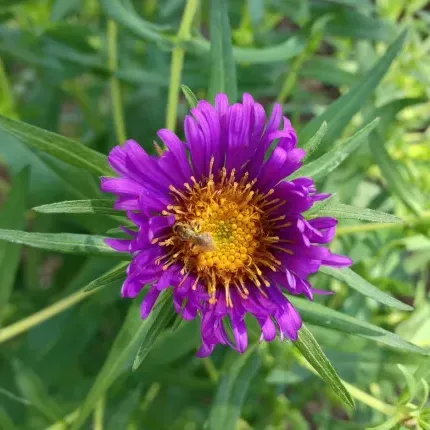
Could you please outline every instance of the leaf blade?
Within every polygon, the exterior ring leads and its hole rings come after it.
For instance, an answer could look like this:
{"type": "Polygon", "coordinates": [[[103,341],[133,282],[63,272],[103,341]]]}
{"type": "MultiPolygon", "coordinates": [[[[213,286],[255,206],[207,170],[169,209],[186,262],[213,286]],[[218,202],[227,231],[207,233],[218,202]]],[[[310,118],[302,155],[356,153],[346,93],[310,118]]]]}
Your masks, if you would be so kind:
{"type": "Polygon", "coordinates": [[[299,311],[304,321],[310,324],[319,325],[331,329],[365,338],[374,341],[379,342],[393,348],[411,353],[427,356],[430,356],[430,352],[406,341],[397,335],[372,324],[362,321],[334,310],[325,307],[320,304],[296,297],[290,296],[288,298],[299,311]]]}
{"type": "Polygon", "coordinates": [[[104,242],[106,238],[102,236],[66,233],[33,233],[17,230],[0,229],[0,240],[4,240],[13,243],[21,244],[33,247],[57,252],[79,254],[103,255],[108,256],[120,256],[121,254],[111,248],[104,242]]]}
{"type": "Polygon", "coordinates": [[[402,224],[404,221],[396,216],[391,214],[366,208],[360,208],[338,202],[334,202],[330,201],[327,205],[320,207],[317,211],[312,213],[312,216],[322,216],[333,217],[339,219],[354,219],[378,223],[391,223],[402,224]]]}
{"type": "MultiPolygon", "coordinates": [[[[142,321],[139,316],[138,304],[136,302],[131,306],[124,323],[112,346],[100,372],[97,376],[95,381],[79,410],[79,413],[72,426],[72,430],[76,430],[80,428],[94,408],[97,402],[117,378],[131,363],[142,341],[142,335],[151,330],[151,322],[155,319],[147,319],[142,321]]],[[[163,308],[160,306],[154,308],[151,314],[156,314],[163,308]]]]}
{"type": "Polygon", "coordinates": [[[249,386],[250,380],[255,374],[261,364],[261,360],[256,347],[252,347],[244,354],[237,358],[237,359],[228,371],[221,378],[212,408],[210,412],[208,423],[208,429],[213,430],[223,429],[224,430],[234,430],[238,419],[240,415],[240,410],[245,399],[245,396],[249,386]]]}
{"type": "Polygon", "coordinates": [[[98,214],[117,215],[120,211],[113,209],[113,201],[106,199],[89,199],[87,200],[75,200],[59,202],[39,206],[32,208],[32,210],[41,213],[52,213],[59,214],[64,213],[87,214],[98,214]]]}
{"type": "MultiPolygon", "coordinates": [[[[25,211],[29,185],[29,178],[30,172],[28,168],[24,168],[21,172],[16,175],[6,201],[2,207],[0,213],[0,227],[4,228],[21,229],[25,227],[25,211]]],[[[15,276],[19,266],[21,254],[21,246],[18,244],[13,244],[6,242],[0,242],[0,309],[3,309],[8,302],[11,295],[15,280],[15,276]]]]}
{"type": "Polygon", "coordinates": [[[101,276],[92,281],[84,287],[83,292],[87,292],[98,289],[110,284],[123,278],[126,274],[126,267],[130,264],[127,260],[126,262],[122,262],[117,265],[109,271],[101,276]]]}
{"type": "Polygon", "coordinates": [[[306,177],[311,177],[315,180],[321,179],[336,168],[353,152],[357,149],[368,136],[371,131],[376,127],[379,121],[379,117],[374,120],[363,127],[341,145],[335,147],[314,161],[301,167],[292,177],[293,178],[305,176],[306,177]]]}
{"type": "Polygon", "coordinates": [[[392,296],[380,290],[349,268],[337,269],[328,266],[326,267],[321,267],[320,271],[325,274],[343,282],[360,293],[377,301],[388,306],[401,310],[408,311],[413,311],[412,307],[398,300],[392,296]]]}
{"type": "Polygon", "coordinates": [[[0,116],[0,129],[10,135],[17,137],[24,144],[35,148],[69,164],[86,170],[98,175],[111,175],[112,172],[108,166],[104,155],[95,151],[76,141],[23,122],[0,116]]]}
{"type": "MultiPolygon", "coordinates": [[[[329,106],[324,113],[313,119],[303,128],[299,134],[299,140],[304,141],[308,141],[317,131],[323,121],[327,121],[328,125],[328,131],[325,137],[325,142],[332,142],[341,135],[344,128],[353,116],[353,115],[359,111],[363,104],[371,95],[389,68],[394,59],[402,47],[407,33],[403,31],[389,47],[386,52],[358,83],[353,86],[348,93],[342,96],[329,106]]],[[[319,146],[321,150],[325,144],[319,146]]]]}
{"type": "Polygon", "coordinates": [[[298,349],[305,359],[309,362],[319,375],[333,390],[342,401],[349,407],[354,408],[354,401],[353,399],[341,381],[335,370],[312,334],[304,324],[299,332],[298,339],[292,344],[298,349]]]}
{"type": "Polygon", "coordinates": [[[215,97],[217,93],[226,93],[231,103],[237,100],[237,88],[236,65],[233,56],[233,52],[231,38],[231,31],[228,14],[227,0],[211,0],[210,5],[210,26],[211,48],[211,70],[208,94],[209,100],[214,101],[215,97]]]}

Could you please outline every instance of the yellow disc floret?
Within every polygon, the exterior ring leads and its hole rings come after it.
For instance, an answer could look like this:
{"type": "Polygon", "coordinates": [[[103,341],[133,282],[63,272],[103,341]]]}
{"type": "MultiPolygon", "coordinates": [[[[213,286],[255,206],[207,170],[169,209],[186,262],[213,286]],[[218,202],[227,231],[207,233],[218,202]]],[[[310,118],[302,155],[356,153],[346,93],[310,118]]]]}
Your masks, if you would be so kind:
{"type": "Polygon", "coordinates": [[[246,173],[240,181],[236,182],[234,169],[228,176],[224,167],[215,178],[211,171],[207,180],[198,182],[192,177],[192,183],[184,184],[185,190],[180,191],[172,186],[170,187],[176,203],[170,206],[162,213],[168,215],[174,214],[176,221],[171,234],[165,237],[155,239],[161,246],[166,247],[166,253],[157,261],[165,269],[175,263],[182,263],[183,282],[191,274],[197,276],[193,288],[200,282],[205,285],[211,298],[209,302],[214,303],[217,289],[224,287],[227,305],[233,307],[229,290],[234,287],[242,297],[246,298],[249,293],[248,287],[251,283],[265,295],[262,286],[269,287],[269,282],[263,275],[261,268],[267,267],[276,272],[280,264],[269,249],[274,248],[290,253],[291,251],[275,245],[280,239],[272,234],[272,230],[276,230],[276,223],[286,217],[271,218],[271,213],[285,203],[271,197],[273,190],[263,194],[252,189],[256,181],[249,181],[246,173]]]}

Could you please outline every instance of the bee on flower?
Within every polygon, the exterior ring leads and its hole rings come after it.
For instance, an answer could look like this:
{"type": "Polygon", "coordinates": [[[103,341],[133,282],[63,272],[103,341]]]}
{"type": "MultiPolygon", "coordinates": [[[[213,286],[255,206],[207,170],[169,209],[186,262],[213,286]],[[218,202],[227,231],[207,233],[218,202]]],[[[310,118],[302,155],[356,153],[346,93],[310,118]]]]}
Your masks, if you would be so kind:
{"type": "Polygon", "coordinates": [[[157,134],[167,149],[156,156],[150,155],[132,139],[113,149],[108,158],[111,167],[120,175],[116,178],[102,178],[101,190],[117,195],[115,208],[127,211],[127,216],[137,227],[137,231],[124,229],[131,239],[108,239],[107,243],[116,250],[130,253],[132,257],[122,289],[122,297],[136,297],[146,284],[151,285],[141,304],[141,318],[147,318],[162,290],[172,288],[175,311],[187,320],[200,317],[202,344],[197,354],[201,357],[210,355],[217,344],[227,345],[243,353],[248,343],[244,317],[248,313],[255,317],[261,328],[261,340],[272,341],[277,337],[295,340],[302,323],[300,316],[288,299],[288,294],[303,295],[312,300],[314,293],[323,293],[311,287],[308,277],[322,266],[344,267],[351,264],[351,259],[330,252],[324,245],[331,241],[335,232],[336,219],[326,217],[306,220],[302,214],[316,202],[330,196],[316,192],[312,179],[305,177],[288,180],[289,176],[298,169],[305,154],[304,150],[296,147],[297,136],[289,120],[282,116],[281,106],[276,104],[268,120],[262,106],[245,93],[242,102],[230,105],[225,94],[217,94],[214,106],[202,100],[184,120],[185,142],[181,141],[172,131],[161,129],[157,134]],[[230,320],[233,335],[230,339],[223,324],[225,318],[230,320]]]}

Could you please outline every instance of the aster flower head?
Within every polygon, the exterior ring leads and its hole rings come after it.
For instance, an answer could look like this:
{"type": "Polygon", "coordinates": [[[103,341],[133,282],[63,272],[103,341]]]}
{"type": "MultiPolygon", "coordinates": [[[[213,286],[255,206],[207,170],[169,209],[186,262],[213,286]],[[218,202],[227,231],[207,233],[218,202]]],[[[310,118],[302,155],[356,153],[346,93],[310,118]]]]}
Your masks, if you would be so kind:
{"type": "Polygon", "coordinates": [[[285,294],[303,295],[310,299],[320,291],[313,289],[307,279],[323,265],[341,267],[352,264],[348,258],[332,253],[323,245],[332,241],[337,219],[325,217],[306,220],[303,215],[314,203],[330,196],[318,193],[311,178],[303,177],[288,181],[288,176],[298,169],[305,154],[304,150],[296,147],[297,136],[289,120],[282,116],[281,106],[276,105],[268,119],[263,107],[248,94],[244,94],[242,102],[230,105],[225,94],[217,94],[214,106],[202,100],[184,120],[185,143],[167,129],[159,130],[158,136],[167,148],[159,157],[149,155],[133,140],[114,148],[109,155],[109,164],[119,174],[119,178],[102,178],[102,190],[117,195],[115,208],[127,211],[127,217],[137,226],[137,231],[123,228],[131,239],[108,239],[107,243],[116,250],[130,253],[132,257],[122,289],[122,297],[136,297],[147,283],[150,287],[141,304],[141,317],[147,318],[162,290],[172,288],[175,311],[185,319],[201,318],[201,345],[197,356],[208,356],[218,343],[228,345],[242,353],[246,350],[248,341],[244,317],[248,313],[255,317],[261,328],[261,340],[271,341],[277,336],[295,340],[303,322],[285,294]],[[228,334],[224,322],[230,320],[232,335],[228,334]]]}

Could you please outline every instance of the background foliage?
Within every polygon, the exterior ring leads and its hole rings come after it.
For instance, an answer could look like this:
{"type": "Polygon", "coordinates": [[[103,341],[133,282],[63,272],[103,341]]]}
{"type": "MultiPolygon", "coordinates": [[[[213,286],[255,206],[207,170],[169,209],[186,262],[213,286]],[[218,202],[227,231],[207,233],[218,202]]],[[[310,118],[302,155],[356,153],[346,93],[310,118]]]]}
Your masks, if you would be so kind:
{"type": "Polygon", "coordinates": [[[430,306],[429,296],[430,240],[430,102],[430,14],[427,0],[214,0],[209,2],[194,0],[0,0],[0,228],[0,283],[0,429],[202,429],[295,429],[430,428],[429,394],[430,306]],[[297,298],[293,299],[308,327],[297,344],[275,342],[255,346],[242,356],[218,347],[210,360],[193,357],[199,341],[198,324],[172,321],[169,297],[165,297],[146,323],[139,321],[136,305],[118,298],[125,263],[114,260],[100,238],[120,222],[98,190],[98,176],[110,173],[103,155],[128,136],[150,151],[158,129],[167,126],[182,134],[180,125],[190,103],[180,92],[180,84],[186,84],[200,98],[210,98],[221,89],[235,99],[246,90],[268,108],[278,100],[300,134],[300,145],[314,151],[303,171],[317,178],[320,190],[338,193],[328,204],[313,211],[342,217],[334,248],[354,259],[353,271],[325,271],[312,279],[316,288],[335,290],[334,296],[319,298],[312,304],[297,298]],[[344,384],[318,354],[319,343],[344,384]],[[343,385],[355,401],[355,409],[344,404],[351,401],[343,385]],[[46,206],[53,202],[80,200],[73,203],[46,206]],[[371,210],[389,212],[403,219],[398,219],[371,210]],[[41,234],[20,234],[9,230],[22,230],[41,234]],[[324,365],[314,370],[308,363],[324,365]]]}

